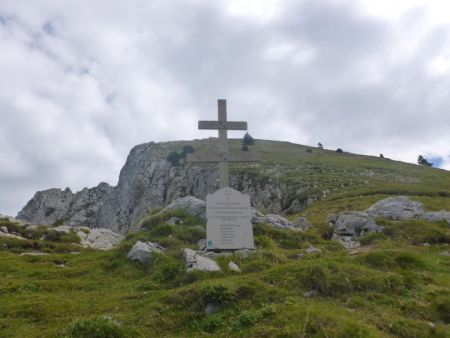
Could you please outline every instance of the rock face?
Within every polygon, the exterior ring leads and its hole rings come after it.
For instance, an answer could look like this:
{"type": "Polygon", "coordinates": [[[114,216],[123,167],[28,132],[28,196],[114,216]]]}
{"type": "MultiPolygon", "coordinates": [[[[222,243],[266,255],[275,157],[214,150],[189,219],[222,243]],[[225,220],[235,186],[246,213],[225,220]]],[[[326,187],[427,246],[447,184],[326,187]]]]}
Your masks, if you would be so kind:
{"type": "Polygon", "coordinates": [[[185,211],[192,216],[198,217],[202,219],[202,220],[206,220],[206,202],[192,196],[188,196],[178,199],[171,203],[157,214],[161,214],[169,211],[176,210],[180,209],[185,211]]]}
{"type": "Polygon", "coordinates": [[[18,214],[17,219],[38,224],[46,224],[50,225],[64,221],[65,224],[72,226],[78,226],[99,227],[99,212],[107,198],[113,193],[114,188],[105,183],[100,183],[97,187],[90,189],[86,188],[75,194],[68,188],[64,190],[56,189],[51,189],[38,192],[18,214]]]}
{"type": "Polygon", "coordinates": [[[408,197],[400,196],[396,197],[392,197],[384,199],[374,204],[369,208],[366,211],[367,214],[377,217],[381,216],[392,220],[396,220],[417,219],[421,217],[424,213],[424,211],[422,203],[410,200],[408,197]]]}
{"type": "Polygon", "coordinates": [[[186,263],[187,272],[191,272],[195,270],[211,272],[220,271],[219,265],[213,260],[203,256],[197,254],[194,250],[186,248],[183,253],[186,263]]]}
{"type": "MultiPolygon", "coordinates": [[[[213,165],[196,166],[183,163],[175,167],[165,159],[171,151],[178,151],[188,142],[177,142],[155,143],[151,142],[137,146],[132,149],[122,170],[116,188],[103,183],[94,188],[74,193],[69,189],[53,189],[37,192],[18,215],[19,219],[39,224],[48,224],[61,223],[73,226],[87,226],[91,228],[107,228],[120,233],[137,230],[141,219],[152,209],[164,207],[181,197],[193,196],[204,201],[207,194],[216,190],[218,186],[217,168],[213,165]]],[[[276,178],[283,176],[283,168],[256,164],[252,173],[242,171],[231,175],[230,186],[251,196],[252,205],[258,209],[280,214],[284,211],[302,209],[325,196],[326,192],[315,191],[313,182],[290,184],[276,178]],[[268,179],[261,180],[254,173],[260,173],[268,179]],[[309,195],[307,191],[314,191],[309,195]]],[[[215,140],[203,140],[193,146],[215,147],[215,140]]],[[[302,168],[302,170],[315,170],[312,168],[302,168]]]]}
{"type": "Polygon", "coordinates": [[[138,261],[143,264],[147,264],[151,263],[152,259],[153,259],[154,253],[163,253],[166,249],[162,247],[157,243],[149,242],[137,241],[130,251],[128,252],[127,257],[128,259],[138,261]]]}

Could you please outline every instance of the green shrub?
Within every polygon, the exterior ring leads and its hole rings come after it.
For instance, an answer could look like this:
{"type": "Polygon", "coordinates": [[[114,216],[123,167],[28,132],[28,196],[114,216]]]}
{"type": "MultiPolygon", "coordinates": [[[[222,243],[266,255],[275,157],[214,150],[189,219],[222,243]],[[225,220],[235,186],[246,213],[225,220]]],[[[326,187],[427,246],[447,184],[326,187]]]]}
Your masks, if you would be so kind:
{"type": "Polygon", "coordinates": [[[49,230],[51,231],[48,231],[44,238],[45,240],[53,242],[66,243],[79,243],[81,240],[79,236],[72,230],[68,233],[64,233],[53,230],[49,230]]]}
{"type": "Polygon", "coordinates": [[[65,331],[62,337],[73,338],[123,338],[131,336],[129,332],[116,322],[109,318],[105,317],[97,317],[90,319],[86,319],[80,320],[72,325],[72,326],[65,331]]]}
{"type": "Polygon", "coordinates": [[[218,283],[214,284],[210,283],[212,284],[207,284],[202,287],[199,292],[200,298],[203,300],[204,304],[211,303],[216,303],[223,304],[228,303],[235,300],[236,294],[236,290],[235,290],[229,286],[222,284],[218,283]]]}
{"type": "Polygon", "coordinates": [[[221,315],[215,314],[207,318],[200,323],[200,329],[206,332],[213,332],[227,325],[227,322],[223,319],[221,315]]]}

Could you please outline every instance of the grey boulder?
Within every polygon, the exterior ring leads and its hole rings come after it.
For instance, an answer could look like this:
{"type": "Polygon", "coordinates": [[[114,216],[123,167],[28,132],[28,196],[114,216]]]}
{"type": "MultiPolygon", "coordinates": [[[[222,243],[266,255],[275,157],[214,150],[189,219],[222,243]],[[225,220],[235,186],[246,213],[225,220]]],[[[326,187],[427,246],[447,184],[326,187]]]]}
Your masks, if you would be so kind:
{"type": "Polygon", "coordinates": [[[308,254],[319,254],[323,251],[322,250],[317,248],[313,246],[311,246],[304,251],[308,254]]]}
{"type": "Polygon", "coordinates": [[[371,232],[380,232],[383,228],[377,225],[375,221],[374,217],[366,213],[352,211],[354,212],[343,212],[338,215],[336,221],[334,225],[334,230],[335,234],[342,236],[359,237],[371,232]]]}
{"type": "Polygon", "coordinates": [[[306,230],[312,226],[306,218],[302,217],[300,217],[292,222],[292,226],[297,229],[304,230],[306,230]]]}
{"type": "Polygon", "coordinates": [[[446,221],[450,226],[450,211],[441,211],[437,212],[428,212],[423,215],[423,219],[426,221],[446,221]]]}
{"type": "Polygon", "coordinates": [[[119,234],[114,232],[110,229],[100,228],[89,229],[85,227],[74,227],[76,230],[76,234],[80,237],[81,241],[80,244],[85,247],[100,250],[109,250],[113,248],[117,245],[123,240],[125,236],[119,234]]]}
{"type": "Polygon", "coordinates": [[[189,214],[189,215],[198,217],[202,219],[202,220],[206,220],[206,202],[192,196],[185,196],[187,197],[180,198],[174,201],[158,213],[159,214],[165,213],[170,211],[179,210],[183,210],[189,214]]]}
{"type": "Polygon", "coordinates": [[[265,216],[265,222],[270,225],[279,228],[287,228],[294,229],[294,227],[292,223],[290,221],[283,217],[278,215],[273,214],[269,214],[265,216]]]}
{"type": "Polygon", "coordinates": [[[220,271],[219,265],[213,260],[198,254],[193,249],[185,248],[183,252],[186,264],[187,272],[192,272],[195,270],[201,271],[212,272],[220,271]]]}
{"type": "Polygon", "coordinates": [[[232,261],[231,260],[228,264],[228,268],[230,271],[240,273],[241,271],[241,270],[237,264],[232,261]]]}
{"type": "Polygon", "coordinates": [[[399,220],[416,219],[421,218],[424,212],[423,204],[419,202],[410,200],[408,197],[402,196],[398,196],[394,197],[390,197],[377,202],[367,209],[366,212],[370,215],[376,217],[384,217],[391,220],[399,220]]]}
{"type": "Polygon", "coordinates": [[[143,264],[149,264],[152,260],[155,253],[162,254],[166,249],[156,243],[150,242],[137,241],[134,246],[130,250],[127,255],[127,258],[131,260],[138,261],[143,264]]]}

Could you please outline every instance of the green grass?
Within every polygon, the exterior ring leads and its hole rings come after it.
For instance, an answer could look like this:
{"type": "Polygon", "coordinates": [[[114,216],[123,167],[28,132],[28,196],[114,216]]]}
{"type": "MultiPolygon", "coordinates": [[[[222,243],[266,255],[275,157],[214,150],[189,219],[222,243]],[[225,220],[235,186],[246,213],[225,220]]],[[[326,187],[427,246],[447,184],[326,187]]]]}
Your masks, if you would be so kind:
{"type": "MultiPolygon", "coordinates": [[[[184,218],[186,224],[168,227],[164,222],[147,230],[131,235],[117,248],[108,252],[81,250],[81,254],[57,253],[46,256],[19,256],[9,250],[0,251],[0,337],[264,337],[448,337],[450,330],[450,259],[439,255],[448,246],[440,242],[429,247],[415,246],[413,241],[403,237],[403,232],[417,225],[406,222],[372,243],[372,249],[353,257],[335,242],[323,239],[312,229],[306,232],[297,232],[273,228],[263,224],[255,226],[255,241],[259,249],[255,254],[247,258],[233,255],[221,257],[217,260],[223,271],[214,273],[186,273],[181,252],[182,247],[195,247],[198,227],[189,223],[189,216],[178,214],[184,218]],[[126,260],[125,255],[137,239],[164,241],[169,250],[163,255],[157,255],[150,267],[126,260]],[[311,245],[321,248],[323,254],[297,256],[311,245]],[[231,259],[243,269],[241,274],[230,273],[225,267],[231,259]],[[216,314],[207,315],[204,310],[209,302],[221,307],[216,314]],[[303,294],[314,289],[318,295],[313,298],[304,298],[303,294]],[[434,322],[436,327],[433,331],[427,322],[434,322]]],[[[421,222],[420,227],[427,233],[438,229],[445,232],[442,224],[421,222]]],[[[67,243],[53,243],[62,246],[67,243]]]]}

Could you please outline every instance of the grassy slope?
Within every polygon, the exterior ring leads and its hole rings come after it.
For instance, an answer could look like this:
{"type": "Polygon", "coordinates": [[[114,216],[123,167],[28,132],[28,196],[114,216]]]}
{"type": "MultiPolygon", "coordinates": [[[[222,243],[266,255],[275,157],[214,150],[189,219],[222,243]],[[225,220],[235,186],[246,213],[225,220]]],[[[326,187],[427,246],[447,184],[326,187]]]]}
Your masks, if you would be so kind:
{"type": "MultiPolygon", "coordinates": [[[[37,245],[23,246],[16,241],[0,239],[0,337],[51,337],[68,332],[67,328],[77,321],[84,325],[86,320],[106,315],[118,321],[128,336],[148,337],[157,336],[204,337],[221,336],[264,337],[450,337],[450,257],[439,256],[440,251],[449,250],[449,227],[441,223],[407,222],[400,224],[385,223],[389,231],[386,235],[367,239],[367,245],[358,255],[350,255],[335,242],[321,238],[326,235],[322,229],[328,213],[346,210],[363,210],[375,201],[392,194],[409,194],[415,199],[423,201],[428,210],[449,209],[450,172],[371,157],[314,149],[309,154],[306,147],[286,143],[260,141],[252,148],[263,156],[259,167],[267,170],[262,179],[270,179],[277,164],[283,172],[278,179],[293,183],[309,183],[312,189],[331,189],[329,196],[295,216],[305,215],[317,226],[305,233],[277,230],[261,225],[255,227],[255,240],[259,249],[257,255],[250,258],[226,257],[219,260],[223,268],[231,258],[242,267],[243,273],[238,276],[226,271],[214,274],[184,273],[181,247],[195,247],[196,240],[204,236],[204,230],[195,226],[197,220],[187,219],[184,227],[166,226],[163,219],[147,223],[151,230],[132,235],[118,248],[109,252],[82,250],[78,255],[58,253],[47,256],[18,256],[17,252],[32,250],[37,245]],[[158,257],[150,268],[126,261],[125,253],[138,238],[156,240],[170,249],[167,255],[158,257]],[[204,309],[208,302],[222,302],[222,308],[215,316],[205,316],[204,309]],[[322,255],[295,258],[312,244],[324,250],[322,255]],[[315,289],[319,296],[305,300],[303,293],[315,289]],[[436,243],[429,247],[417,245],[426,241],[436,243]],[[436,322],[436,329],[431,331],[428,321],[436,322]],[[369,168],[375,175],[366,173],[369,168]],[[66,268],[58,267],[63,262],[66,268]]],[[[51,246],[51,252],[66,252],[67,246],[35,240],[43,247],[51,246]]],[[[257,174],[253,165],[235,166],[233,170],[257,174]]],[[[211,142],[197,141],[193,143],[197,150],[211,147],[211,142]]],[[[237,151],[240,145],[235,140],[231,147],[237,151]]]]}

